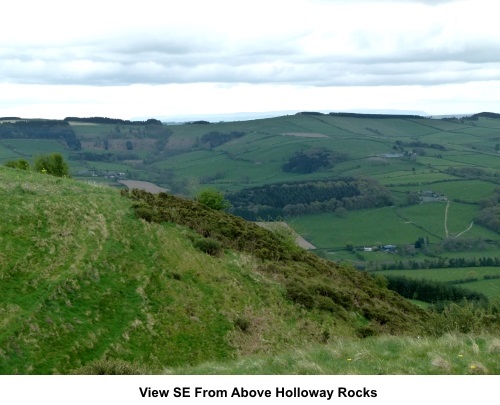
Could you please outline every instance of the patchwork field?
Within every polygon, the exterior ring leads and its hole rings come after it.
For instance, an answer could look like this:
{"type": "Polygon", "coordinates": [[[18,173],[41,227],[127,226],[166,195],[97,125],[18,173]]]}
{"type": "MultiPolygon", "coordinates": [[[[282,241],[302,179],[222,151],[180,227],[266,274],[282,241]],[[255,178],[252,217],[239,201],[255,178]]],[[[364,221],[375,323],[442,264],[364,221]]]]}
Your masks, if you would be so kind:
{"type": "Polygon", "coordinates": [[[27,121],[0,124],[0,207],[3,211],[0,248],[0,374],[111,373],[123,369],[139,374],[323,373],[382,374],[499,374],[500,234],[494,227],[500,196],[500,117],[482,114],[462,119],[442,120],[418,117],[306,113],[253,121],[164,125],[157,121],[136,123],[101,118],[99,122],[27,121]],[[420,309],[408,300],[425,298],[421,293],[404,298],[386,288],[389,274],[442,282],[449,288],[462,287],[487,296],[463,305],[463,294],[440,312],[420,309]],[[23,158],[33,164],[36,155],[59,152],[70,165],[72,178],[59,178],[3,162],[23,158]],[[262,218],[273,233],[234,215],[210,209],[192,198],[205,188],[220,190],[236,209],[262,218]],[[126,190],[124,186],[168,191],[160,196],[126,190]],[[308,253],[294,243],[300,236],[310,244],[308,253]]]}
{"type": "Polygon", "coordinates": [[[500,297],[500,267],[465,267],[463,268],[440,268],[430,269],[408,270],[395,270],[377,271],[376,274],[393,275],[402,276],[419,279],[425,279],[448,283],[479,292],[490,298],[500,297]],[[470,281],[464,282],[466,280],[470,281]]]}
{"type": "Polygon", "coordinates": [[[481,201],[491,197],[500,184],[500,118],[487,113],[459,119],[434,119],[412,116],[301,113],[279,117],[246,121],[210,123],[202,121],[175,125],[163,125],[102,119],[95,122],[70,121],[69,126],[80,143],[80,150],[72,150],[60,139],[8,139],[0,133],[0,162],[22,157],[30,159],[37,153],[61,152],[68,161],[75,177],[122,186],[116,181],[140,181],[193,198],[201,188],[212,187],[226,194],[266,185],[349,178],[372,178],[387,190],[392,200],[391,205],[348,208],[336,212],[337,206],[348,204],[341,198],[327,207],[327,201],[312,201],[302,206],[290,197],[291,215],[283,215],[273,219],[284,221],[330,259],[353,262],[361,267],[369,263],[405,262],[413,256],[422,261],[427,257],[450,257],[457,253],[466,257],[483,250],[495,258],[500,250],[500,234],[477,223],[481,201]],[[285,169],[294,159],[320,155],[326,153],[329,160],[312,166],[285,169]],[[398,253],[365,252],[361,249],[382,245],[397,245],[398,253]],[[435,193],[444,197],[441,202],[422,203],[422,193],[435,193]],[[411,250],[420,237],[425,241],[427,252],[411,250]]]}

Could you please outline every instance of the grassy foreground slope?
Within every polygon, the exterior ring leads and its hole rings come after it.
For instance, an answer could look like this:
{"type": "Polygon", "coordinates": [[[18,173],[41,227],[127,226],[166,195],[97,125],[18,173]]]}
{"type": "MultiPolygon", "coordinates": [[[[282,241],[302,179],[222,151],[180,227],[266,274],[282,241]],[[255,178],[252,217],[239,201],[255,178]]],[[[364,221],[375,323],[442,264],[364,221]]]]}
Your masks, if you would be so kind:
{"type": "Polygon", "coordinates": [[[174,198],[135,194],[135,201],[108,187],[0,167],[0,374],[33,374],[70,373],[95,361],[119,361],[155,372],[177,366],[191,366],[211,361],[227,361],[251,354],[269,355],[328,342],[339,337],[351,338],[382,333],[421,333],[425,318],[423,312],[397,295],[379,286],[367,275],[322,260],[290,245],[284,238],[232,216],[211,211],[196,203],[174,198]],[[131,206],[143,209],[138,214],[147,215],[146,200],[169,201],[174,210],[153,206],[154,219],[167,212],[171,218],[161,218],[161,223],[149,222],[137,217],[131,206]],[[215,256],[203,253],[203,238],[207,236],[221,244],[223,250],[215,256]],[[198,221],[193,224],[183,221],[183,215],[198,221]],[[256,243],[257,251],[244,241],[256,243]],[[235,233],[231,239],[224,232],[235,233]]]}
{"type": "Polygon", "coordinates": [[[500,339],[490,335],[474,336],[453,333],[444,335],[438,338],[401,336],[383,336],[358,340],[341,338],[328,345],[316,345],[307,350],[296,350],[270,357],[252,356],[237,362],[219,363],[207,363],[192,367],[181,367],[165,371],[178,374],[225,374],[229,375],[272,374],[289,374],[312,375],[324,374],[373,375],[381,374],[392,375],[424,375],[428,374],[465,375],[500,374],[500,339]]]}

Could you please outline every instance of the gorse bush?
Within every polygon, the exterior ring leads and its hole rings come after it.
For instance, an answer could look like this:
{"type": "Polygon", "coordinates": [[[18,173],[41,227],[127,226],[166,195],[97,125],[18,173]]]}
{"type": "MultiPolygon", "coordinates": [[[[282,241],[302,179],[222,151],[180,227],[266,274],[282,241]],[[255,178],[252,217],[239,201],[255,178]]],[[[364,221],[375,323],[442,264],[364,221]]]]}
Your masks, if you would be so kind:
{"type": "Polygon", "coordinates": [[[217,254],[224,249],[232,249],[251,254],[262,261],[256,271],[281,281],[286,298],[307,310],[330,312],[333,316],[346,320],[350,314],[358,314],[364,321],[358,332],[358,336],[365,337],[381,333],[403,333],[411,330],[420,334],[428,333],[438,335],[452,331],[496,330],[500,324],[500,307],[491,306],[484,295],[446,284],[396,277],[380,277],[374,278],[367,273],[357,271],[348,266],[342,266],[320,258],[296,246],[288,229],[277,226],[277,231],[268,230],[230,214],[215,211],[202,204],[163,193],[153,195],[144,191],[134,190],[121,192],[133,200],[137,215],[153,222],[170,222],[189,227],[202,237],[191,239],[196,248],[210,254],[217,254]],[[387,289],[387,285],[407,298],[424,300],[434,303],[441,302],[441,310],[428,311],[418,308],[394,292],[387,289]],[[465,299],[469,300],[465,307],[460,303],[465,299]],[[453,301],[457,303],[447,307],[453,301]]]}
{"type": "Polygon", "coordinates": [[[212,238],[209,237],[205,238],[199,238],[195,239],[193,243],[196,248],[201,251],[210,255],[215,256],[222,252],[223,246],[220,242],[212,238]]]}
{"type": "Polygon", "coordinates": [[[417,330],[421,333],[422,324],[426,316],[423,310],[413,305],[396,294],[380,286],[368,275],[355,270],[351,267],[343,267],[333,262],[321,259],[296,245],[293,235],[288,229],[279,227],[276,231],[272,231],[225,212],[219,212],[199,202],[180,198],[164,193],[155,195],[139,190],[121,190],[122,194],[132,199],[136,215],[151,222],[161,223],[168,222],[188,227],[200,235],[191,239],[196,248],[210,255],[219,255],[224,249],[238,251],[252,255],[259,261],[258,272],[279,281],[284,288],[284,294],[287,299],[307,310],[327,312],[345,320],[347,312],[357,313],[369,323],[373,323],[373,330],[392,333],[403,333],[410,330],[417,330]]]}
{"type": "Polygon", "coordinates": [[[497,298],[486,305],[480,305],[476,303],[464,300],[458,303],[451,303],[443,308],[439,311],[434,310],[431,315],[427,324],[428,332],[432,335],[439,336],[448,333],[458,332],[459,333],[483,333],[487,331],[494,333],[500,333],[500,298],[497,298]]]}

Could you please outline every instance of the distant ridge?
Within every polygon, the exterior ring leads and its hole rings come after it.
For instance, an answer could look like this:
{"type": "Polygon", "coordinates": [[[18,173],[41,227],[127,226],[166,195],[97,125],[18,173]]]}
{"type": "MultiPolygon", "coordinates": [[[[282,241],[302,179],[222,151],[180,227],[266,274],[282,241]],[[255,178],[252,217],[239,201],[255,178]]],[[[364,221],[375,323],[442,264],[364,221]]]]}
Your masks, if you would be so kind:
{"type": "MultiPolygon", "coordinates": [[[[260,119],[279,117],[279,116],[294,115],[302,111],[297,109],[298,110],[287,110],[260,112],[244,112],[212,114],[185,114],[160,116],[155,117],[163,122],[170,123],[179,123],[203,120],[213,122],[221,122],[242,121],[260,119]]],[[[327,110],[317,110],[318,113],[324,114],[328,114],[332,112],[362,114],[381,114],[390,115],[394,114],[399,115],[409,115],[430,116],[426,112],[411,110],[397,110],[375,109],[362,109],[342,110],[336,111],[332,109],[327,110]]],[[[137,117],[133,120],[143,120],[143,117],[137,117]]]]}
{"type": "Polygon", "coordinates": [[[302,112],[296,114],[311,115],[325,115],[342,117],[353,118],[359,118],[382,119],[407,118],[428,118],[420,115],[398,114],[386,114],[364,113],[342,112],[332,112],[325,114],[318,112],[310,112],[306,111],[302,112]]]}

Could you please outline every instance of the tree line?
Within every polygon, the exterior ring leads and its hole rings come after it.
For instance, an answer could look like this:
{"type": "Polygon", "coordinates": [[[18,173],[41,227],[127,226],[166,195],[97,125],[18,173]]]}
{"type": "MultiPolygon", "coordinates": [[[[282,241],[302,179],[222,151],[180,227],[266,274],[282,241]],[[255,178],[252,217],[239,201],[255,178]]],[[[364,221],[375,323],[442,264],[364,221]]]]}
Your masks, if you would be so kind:
{"type": "Polygon", "coordinates": [[[436,149],[442,151],[446,151],[446,149],[443,145],[435,143],[431,143],[431,144],[423,142],[419,140],[412,141],[410,142],[406,142],[399,140],[395,142],[395,148],[393,146],[393,149],[397,149],[404,147],[419,148],[427,148],[436,149]]]}
{"type": "Polygon", "coordinates": [[[331,112],[326,114],[324,113],[312,111],[304,111],[296,113],[296,115],[301,115],[324,116],[332,116],[352,118],[357,118],[380,119],[424,119],[425,117],[418,115],[389,114],[377,114],[361,113],[339,112],[331,112]]]}
{"type": "Polygon", "coordinates": [[[453,268],[495,267],[500,267],[500,257],[467,257],[449,258],[441,257],[431,259],[427,258],[423,260],[414,260],[412,259],[395,261],[391,263],[382,263],[360,264],[356,267],[361,270],[371,271],[386,270],[411,270],[430,269],[453,268]]]}
{"type": "Polygon", "coordinates": [[[476,221],[480,224],[500,234],[500,188],[496,188],[492,195],[479,201],[481,209],[476,216],[476,221]]]}
{"type": "Polygon", "coordinates": [[[385,275],[384,277],[388,283],[387,287],[408,299],[414,299],[435,304],[441,302],[460,302],[464,300],[476,302],[487,303],[488,299],[484,294],[441,282],[425,279],[418,279],[402,276],[393,276],[385,275]]]}
{"type": "Polygon", "coordinates": [[[68,117],[64,118],[64,122],[81,122],[86,123],[107,124],[111,124],[134,125],[163,125],[162,121],[155,119],[150,119],[143,121],[133,121],[113,118],[103,117],[89,117],[85,118],[77,117],[68,117]]]}
{"type": "Polygon", "coordinates": [[[0,139],[48,139],[63,140],[71,150],[81,150],[81,145],[69,123],[58,120],[20,120],[22,121],[10,122],[5,122],[0,124],[0,139]]]}
{"type": "Polygon", "coordinates": [[[308,181],[289,183],[278,183],[244,189],[226,196],[233,206],[231,213],[249,220],[257,220],[261,218],[277,219],[290,216],[326,212],[336,212],[340,214],[347,210],[378,207],[392,205],[393,201],[388,191],[372,179],[344,177],[333,180],[308,181]]]}
{"type": "Polygon", "coordinates": [[[69,156],[69,160],[78,161],[84,160],[87,161],[100,162],[104,162],[113,163],[128,160],[140,160],[140,158],[137,154],[129,152],[120,152],[122,153],[112,152],[100,153],[88,151],[84,151],[76,153],[69,156]]]}
{"type": "Polygon", "coordinates": [[[229,133],[222,133],[218,131],[212,131],[207,133],[206,133],[200,138],[199,142],[204,145],[206,145],[210,148],[216,147],[235,139],[242,137],[247,133],[239,131],[233,131],[229,133]]]}
{"type": "Polygon", "coordinates": [[[336,152],[330,150],[326,148],[313,148],[306,151],[301,151],[297,152],[292,156],[289,159],[282,167],[283,171],[292,173],[307,174],[315,172],[319,170],[333,167],[335,163],[343,162],[349,159],[349,157],[346,153],[336,152]]]}

